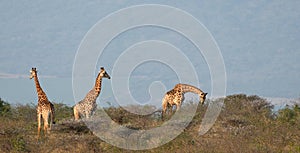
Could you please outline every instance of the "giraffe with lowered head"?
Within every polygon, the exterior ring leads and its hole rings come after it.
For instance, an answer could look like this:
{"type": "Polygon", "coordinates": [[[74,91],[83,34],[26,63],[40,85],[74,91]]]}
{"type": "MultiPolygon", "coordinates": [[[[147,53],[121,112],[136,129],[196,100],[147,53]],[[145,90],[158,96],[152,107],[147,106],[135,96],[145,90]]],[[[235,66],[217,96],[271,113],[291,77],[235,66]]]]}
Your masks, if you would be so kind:
{"type": "Polygon", "coordinates": [[[177,112],[180,108],[182,101],[183,103],[184,98],[184,94],[188,92],[190,92],[198,94],[200,99],[200,103],[203,104],[206,98],[207,93],[205,93],[201,90],[196,87],[195,87],[191,85],[186,84],[182,84],[178,83],[180,84],[176,84],[174,88],[166,93],[162,101],[162,119],[163,117],[163,116],[166,112],[168,108],[170,108],[172,112],[172,109],[173,105],[176,105],[176,110],[177,112]]]}
{"type": "Polygon", "coordinates": [[[38,127],[38,137],[40,136],[41,126],[42,119],[44,122],[44,135],[47,131],[47,133],[50,133],[52,123],[55,124],[54,117],[55,119],[55,112],[54,105],[48,100],[47,96],[41,87],[38,79],[37,72],[36,68],[32,68],[30,72],[31,73],[30,78],[30,79],[34,78],[37,93],[38,97],[37,113],[38,127]],[[50,124],[49,126],[49,122],[50,120],[50,124]]]}
{"type": "Polygon", "coordinates": [[[102,67],[101,67],[97,77],[95,83],[94,87],[90,90],[83,100],[79,101],[74,107],[73,109],[74,113],[74,117],[76,121],[77,120],[81,117],[85,116],[87,118],[91,117],[97,106],[96,101],[96,100],[99,95],[101,91],[102,78],[106,78],[110,79],[110,77],[107,73],[105,69],[102,67]]]}

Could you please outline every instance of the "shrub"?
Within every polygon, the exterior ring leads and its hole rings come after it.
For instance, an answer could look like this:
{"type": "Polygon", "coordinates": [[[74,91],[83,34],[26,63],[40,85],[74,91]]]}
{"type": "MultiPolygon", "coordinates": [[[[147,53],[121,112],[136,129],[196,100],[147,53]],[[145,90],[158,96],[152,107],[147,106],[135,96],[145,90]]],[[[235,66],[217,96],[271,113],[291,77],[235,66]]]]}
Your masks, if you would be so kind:
{"type": "Polygon", "coordinates": [[[278,116],[277,114],[277,119],[282,122],[284,123],[288,123],[293,124],[299,123],[300,117],[300,107],[297,105],[293,106],[292,108],[288,107],[285,108],[279,111],[278,116]]]}
{"type": "Polygon", "coordinates": [[[35,121],[36,121],[37,117],[36,116],[36,106],[33,104],[20,105],[22,104],[18,105],[13,109],[14,115],[13,117],[16,119],[17,119],[28,122],[35,121]]]}
{"type": "Polygon", "coordinates": [[[16,136],[18,137],[14,137],[11,141],[11,145],[12,144],[14,150],[20,152],[20,151],[23,152],[27,152],[26,147],[26,143],[23,137],[21,136],[16,136]]]}
{"type": "Polygon", "coordinates": [[[239,95],[235,95],[227,96],[224,101],[224,112],[223,110],[224,115],[229,117],[230,115],[231,117],[238,116],[242,117],[245,119],[255,122],[264,120],[265,121],[266,121],[273,118],[273,114],[272,110],[273,106],[268,102],[264,99],[261,98],[257,96],[248,96],[244,94],[237,94],[239,95]]]}
{"type": "Polygon", "coordinates": [[[11,108],[10,104],[4,101],[0,98],[0,116],[6,116],[11,115],[11,108]]]}
{"type": "Polygon", "coordinates": [[[52,103],[54,104],[55,112],[55,120],[58,121],[62,120],[63,119],[68,119],[73,117],[73,108],[66,105],[67,104],[59,103],[52,103]]]}

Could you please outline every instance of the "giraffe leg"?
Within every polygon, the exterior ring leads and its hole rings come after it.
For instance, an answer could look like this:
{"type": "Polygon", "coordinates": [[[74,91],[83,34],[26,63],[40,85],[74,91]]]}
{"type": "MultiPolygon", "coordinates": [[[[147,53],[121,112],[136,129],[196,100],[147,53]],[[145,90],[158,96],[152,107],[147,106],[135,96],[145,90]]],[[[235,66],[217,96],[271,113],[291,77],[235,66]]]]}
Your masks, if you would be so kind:
{"type": "Polygon", "coordinates": [[[39,114],[37,115],[38,125],[38,132],[37,130],[38,134],[38,138],[37,136],[38,139],[40,137],[41,125],[41,114],[39,114]]]}
{"type": "Polygon", "coordinates": [[[80,116],[79,117],[79,113],[76,106],[73,108],[75,121],[77,121],[78,120],[80,116]]]}
{"type": "Polygon", "coordinates": [[[44,129],[43,127],[44,131],[44,136],[48,133],[48,129],[47,131],[48,127],[47,129],[48,124],[46,124],[45,120],[44,123],[44,129]]]}
{"type": "Polygon", "coordinates": [[[180,110],[180,104],[176,104],[176,112],[180,110]]]}
{"type": "Polygon", "coordinates": [[[91,112],[90,111],[86,111],[86,119],[89,119],[91,115],[91,112]]]}
{"type": "Polygon", "coordinates": [[[162,104],[162,120],[163,118],[166,113],[167,108],[168,106],[168,102],[166,98],[164,98],[162,104]]]}
{"type": "Polygon", "coordinates": [[[173,111],[173,105],[169,104],[171,105],[168,105],[168,115],[172,115],[173,111]]]}
{"type": "Polygon", "coordinates": [[[176,107],[176,112],[180,110],[181,105],[180,101],[182,100],[180,100],[175,103],[176,107]]]}
{"type": "Polygon", "coordinates": [[[184,99],[183,95],[182,95],[180,96],[179,97],[179,98],[177,102],[175,103],[176,105],[176,112],[180,110],[181,104],[184,99]]]}
{"type": "Polygon", "coordinates": [[[48,121],[49,117],[49,114],[48,113],[43,115],[44,121],[44,135],[47,133],[49,133],[48,127],[49,127],[48,123],[49,119],[48,121]]]}

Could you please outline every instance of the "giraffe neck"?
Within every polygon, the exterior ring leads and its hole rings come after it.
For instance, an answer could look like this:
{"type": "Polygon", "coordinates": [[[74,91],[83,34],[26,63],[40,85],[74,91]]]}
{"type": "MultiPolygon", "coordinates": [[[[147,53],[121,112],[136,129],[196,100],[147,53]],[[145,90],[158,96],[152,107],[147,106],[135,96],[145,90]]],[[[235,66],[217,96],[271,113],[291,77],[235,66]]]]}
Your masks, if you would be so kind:
{"type": "Polygon", "coordinates": [[[101,74],[99,73],[96,79],[95,86],[94,88],[97,95],[98,96],[99,95],[101,91],[102,78],[103,77],[99,75],[101,74]]]}
{"type": "Polygon", "coordinates": [[[39,101],[42,100],[48,100],[48,99],[45,93],[42,89],[39,82],[37,75],[35,75],[34,78],[36,86],[36,89],[39,101]]]}
{"type": "Polygon", "coordinates": [[[179,86],[180,86],[183,93],[192,92],[198,94],[204,93],[203,92],[203,91],[196,87],[190,85],[184,84],[179,84],[179,86]]]}

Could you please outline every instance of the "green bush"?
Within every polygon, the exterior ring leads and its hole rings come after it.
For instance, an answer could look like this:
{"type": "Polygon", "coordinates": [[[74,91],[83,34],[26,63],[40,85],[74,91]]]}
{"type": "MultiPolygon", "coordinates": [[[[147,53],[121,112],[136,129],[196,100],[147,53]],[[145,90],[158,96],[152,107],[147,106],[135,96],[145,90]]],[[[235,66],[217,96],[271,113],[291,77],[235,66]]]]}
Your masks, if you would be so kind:
{"type": "Polygon", "coordinates": [[[73,108],[66,105],[67,104],[59,103],[52,103],[54,104],[55,112],[55,121],[59,121],[63,119],[68,119],[73,118],[73,108]]]}
{"type": "Polygon", "coordinates": [[[36,112],[36,107],[35,105],[31,103],[31,104],[22,105],[20,104],[13,108],[13,112],[14,114],[13,118],[24,121],[29,122],[36,121],[37,117],[36,112]]]}
{"type": "Polygon", "coordinates": [[[272,110],[273,106],[268,102],[264,99],[261,98],[257,96],[248,96],[244,94],[238,94],[236,95],[231,95],[226,97],[224,101],[224,108],[223,115],[220,115],[226,117],[233,118],[237,117],[242,120],[247,120],[253,123],[257,123],[262,122],[268,123],[272,118],[273,120],[273,114],[272,110]]]}
{"type": "Polygon", "coordinates": [[[13,148],[13,150],[20,152],[21,150],[21,152],[25,152],[27,151],[26,148],[26,143],[23,137],[21,136],[16,136],[18,137],[13,137],[15,138],[11,139],[11,143],[13,148]]]}
{"type": "Polygon", "coordinates": [[[293,106],[292,108],[288,107],[284,108],[285,109],[280,110],[277,116],[277,119],[282,122],[285,123],[296,124],[298,123],[299,125],[300,115],[300,107],[297,105],[293,106]]]}
{"type": "Polygon", "coordinates": [[[6,116],[11,115],[11,108],[10,104],[4,101],[0,98],[0,116],[6,116]]]}

